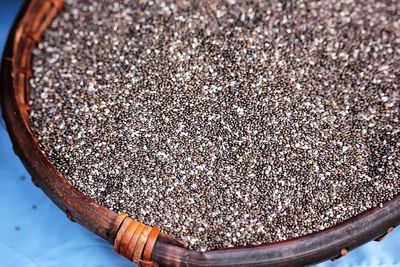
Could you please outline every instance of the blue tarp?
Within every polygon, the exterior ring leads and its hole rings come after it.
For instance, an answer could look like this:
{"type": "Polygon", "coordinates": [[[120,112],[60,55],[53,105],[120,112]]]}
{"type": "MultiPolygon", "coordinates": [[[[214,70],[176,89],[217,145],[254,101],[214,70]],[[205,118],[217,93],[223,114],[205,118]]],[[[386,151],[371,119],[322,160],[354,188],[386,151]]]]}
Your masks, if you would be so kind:
{"type": "MultiPolygon", "coordinates": [[[[77,224],[71,223],[61,211],[47,198],[45,194],[31,183],[30,177],[19,160],[14,154],[8,135],[2,123],[0,127],[0,267],[61,267],[82,266],[86,267],[134,266],[129,262],[116,255],[109,244],[104,241],[77,224]]],[[[347,256],[334,263],[327,262],[318,266],[357,266],[374,267],[379,266],[400,267],[400,231],[398,230],[381,243],[372,242],[352,252],[347,256]]],[[[8,31],[22,1],[18,0],[10,1],[0,0],[0,52],[2,51],[8,31]]]]}

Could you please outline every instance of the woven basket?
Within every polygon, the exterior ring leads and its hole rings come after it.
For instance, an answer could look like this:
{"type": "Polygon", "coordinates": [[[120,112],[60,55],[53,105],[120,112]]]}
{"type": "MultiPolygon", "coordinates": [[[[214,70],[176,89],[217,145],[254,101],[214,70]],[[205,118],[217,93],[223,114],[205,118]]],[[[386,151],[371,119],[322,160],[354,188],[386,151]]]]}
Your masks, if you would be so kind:
{"type": "Polygon", "coordinates": [[[32,75],[31,66],[32,49],[40,42],[43,33],[63,6],[62,0],[32,0],[26,3],[14,25],[8,40],[2,64],[1,95],[4,118],[13,143],[15,153],[19,156],[31,175],[33,183],[41,188],[67,216],[71,220],[79,223],[99,236],[110,242],[118,253],[143,266],[304,266],[330,259],[337,259],[356,247],[372,240],[380,240],[394,229],[400,222],[400,195],[384,204],[382,208],[374,208],[326,230],[286,241],[260,245],[216,250],[201,253],[185,248],[184,243],[160,232],[159,228],[148,226],[134,220],[123,213],[118,214],[96,203],[76,189],[49,161],[39,147],[37,139],[31,131],[29,117],[29,79],[32,75]]]}

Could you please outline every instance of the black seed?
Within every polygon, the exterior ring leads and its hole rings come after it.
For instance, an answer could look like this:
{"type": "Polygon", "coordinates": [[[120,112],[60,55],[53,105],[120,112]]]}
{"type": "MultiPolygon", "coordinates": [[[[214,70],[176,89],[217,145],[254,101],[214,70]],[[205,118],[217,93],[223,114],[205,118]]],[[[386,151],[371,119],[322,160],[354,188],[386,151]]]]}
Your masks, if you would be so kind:
{"type": "Polygon", "coordinates": [[[193,1],[87,1],[66,0],[66,7],[44,36],[44,40],[34,52],[33,67],[35,77],[31,80],[32,128],[39,138],[41,147],[52,162],[79,190],[107,207],[117,211],[125,210],[133,217],[145,223],[160,226],[164,231],[188,242],[190,247],[201,250],[283,240],[327,228],[388,200],[399,193],[400,148],[399,133],[400,85],[399,18],[400,1],[318,1],[261,1],[215,0],[200,5],[193,1]]]}

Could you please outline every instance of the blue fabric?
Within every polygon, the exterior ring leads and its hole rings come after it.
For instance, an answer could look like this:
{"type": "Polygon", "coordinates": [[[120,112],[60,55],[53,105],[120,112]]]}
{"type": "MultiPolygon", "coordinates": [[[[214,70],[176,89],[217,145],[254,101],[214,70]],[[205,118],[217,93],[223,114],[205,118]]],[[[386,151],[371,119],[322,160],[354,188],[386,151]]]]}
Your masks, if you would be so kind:
{"type": "MultiPolygon", "coordinates": [[[[104,241],[77,224],[71,223],[66,217],[45,195],[30,182],[30,177],[19,160],[14,154],[8,135],[2,124],[0,128],[0,257],[0,267],[56,267],[85,266],[89,267],[134,266],[129,262],[115,254],[108,243],[104,241]]],[[[381,266],[394,267],[400,267],[400,231],[398,230],[381,243],[372,242],[352,252],[347,256],[334,263],[328,262],[319,265],[320,267],[335,266],[348,266],[371,267],[381,266]]],[[[21,0],[6,1],[0,0],[0,52],[2,52],[9,28],[21,4],[21,0]]]]}

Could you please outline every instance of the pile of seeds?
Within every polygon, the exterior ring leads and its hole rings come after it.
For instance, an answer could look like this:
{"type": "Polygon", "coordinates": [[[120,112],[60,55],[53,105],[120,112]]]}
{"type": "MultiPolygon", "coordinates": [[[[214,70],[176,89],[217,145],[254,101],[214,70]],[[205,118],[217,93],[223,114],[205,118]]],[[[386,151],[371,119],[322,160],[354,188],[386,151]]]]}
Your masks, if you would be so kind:
{"type": "Polygon", "coordinates": [[[400,2],[396,0],[376,1],[325,0],[321,1],[241,1],[237,0],[197,1],[134,1],[122,0],[90,1],[66,0],[66,7],[46,33],[44,40],[34,52],[33,68],[35,77],[31,81],[32,126],[40,141],[40,145],[54,165],[80,190],[100,203],[116,211],[126,210],[132,217],[145,223],[159,226],[166,232],[187,242],[189,247],[201,250],[283,240],[327,228],[393,198],[400,191],[400,2]]]}

